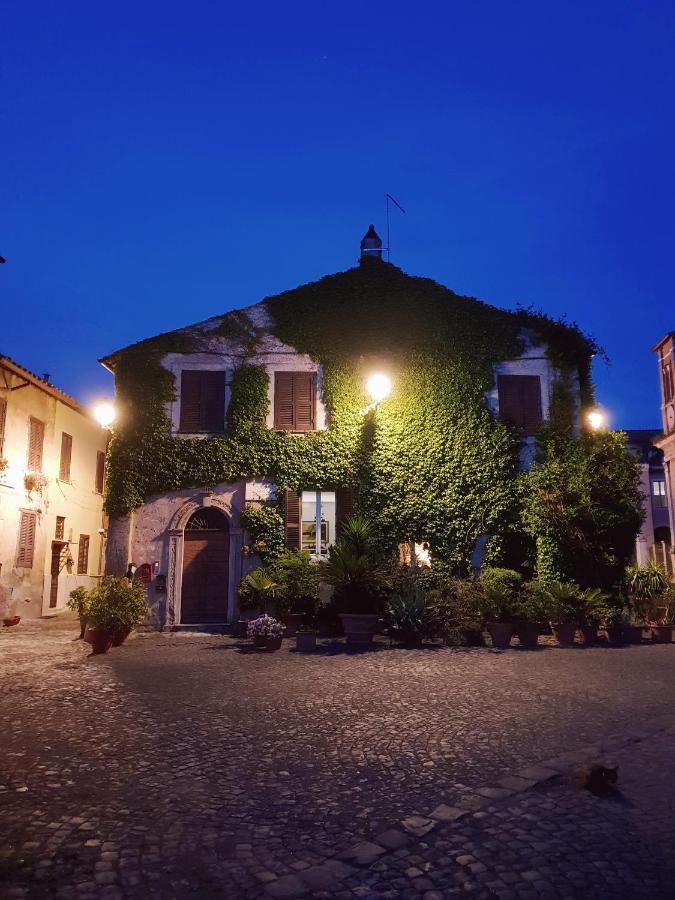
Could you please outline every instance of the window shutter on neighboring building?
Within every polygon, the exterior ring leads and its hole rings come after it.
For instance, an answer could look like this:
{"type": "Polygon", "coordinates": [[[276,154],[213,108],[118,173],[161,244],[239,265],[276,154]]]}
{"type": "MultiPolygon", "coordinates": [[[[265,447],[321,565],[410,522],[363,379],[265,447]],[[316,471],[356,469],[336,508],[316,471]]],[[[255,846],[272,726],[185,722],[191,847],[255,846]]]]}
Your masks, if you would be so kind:
{"type": "Polygon", "coordinates": [[[17,566],[27,568],[31,568],[33,564],[36,526],[36,512],[23,510],[20,516],[19,539],[17,562],[17,566]]]}
{"type": "Polygon", "coordinates": [[[285,543],[286,549],[293,550],[300,550],[301,501],[300,493],[286,489],[284,492],[284,512],[285,534],[285,543]]]}
{"type": "Polygon", "coordinates": [[[274,402],[274,428],[299,432],[306,432],[315,430],[316,386],[316,375],[312,372],[275,372],[274,402]]]}
{"type": "Polygon", "coordinates": [[[180,421],[180,431],[189,433],[202,432],[218,433],[224,431],[226,371],[210,371],[186,370],[181,373],[180,421]]]}
{"type": "Polygon", "coordinates": [[[42,470],[43,447],[44,439],[44,423],[36,418],[30,417],[30,427],[28,457],[27,467],[30,471],[39,472],[42,470]]]}
{"type": "Polygon", "coordinates": [[[2,454],[4,443],[5,430],[6,416],[7,402],[4,398],[0,398],[0,456],[2,454]]]}
{"type": "Polygon", "coordinates": [[[344,523],[354,514],[354,490],[351,488],[336,488],[336,536],[339,541],[344,523]]]}
{"type": "Polygon", "coordinates": [[[521,429],[527,435],[534,434],[542,420],[541,389],[541,384],[539,376],[522,375],[498,375],[499,417],[504,424],[521,429]]]}
{"type": "Polygon", "coordinates": [[[104,490],[105,464],[105,452],[101,451],[97,451],[95,483],[95,493],[102,494],[104,490]]]}
{"type": "Polygon", "coordinates": [[[59,480],[69,482],[71,469],[72,445],[72,436],[63,431],[62,436],[59,475],[59,480]]]}
{"type": "Polygon", "coordinates": [[[89,539],[88,535],[81,534],[79,539],[78,556],[77,574],[87,574],[88,570],[89,539]]]}

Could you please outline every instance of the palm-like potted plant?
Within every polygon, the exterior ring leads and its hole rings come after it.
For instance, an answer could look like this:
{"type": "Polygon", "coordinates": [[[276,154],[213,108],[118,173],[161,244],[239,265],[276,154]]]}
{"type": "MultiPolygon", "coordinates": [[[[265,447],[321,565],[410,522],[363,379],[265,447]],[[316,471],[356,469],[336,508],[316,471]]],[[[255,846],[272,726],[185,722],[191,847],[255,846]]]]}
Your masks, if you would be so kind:
{"type": "Polygon", "coordinates": [[[515,610],[522,588],[522,576],[514,570],[496,567],[488,567],[481,573],[479,581],[481,611],[494,647],[504,649],[509,648],[515,628],[515,610]]]}
{"type": "Polygon", "coordinates": [[[385,572],[374,548],[370,523],[365,517],[354,515],[344,523],[338,542],[330,547],[328,558],[321,564],[320,571],[322,579],[333,586],[333,602],[338,611],[348,644],[371,644],[383,610],[385,597],[385,572]]]}
{"type": "Polygon", "coordinates": [[[668,587],[669,583],[668,577],[662,566],[652,560],[646,566],[629,566],[626,570],[626,587],[629,597],[632,622],[627,627],[627,638],[630,643],[640,643],[642,639],[644,628],[656,619],[656,610],[658,599],[668,587]]]}
{"type": "Polygon", "coordinates": [[[148,608],[144,585],[139,581],[130,581],[125,578],[107,576],[87,594],[89,638],[93,653],[105,653],[112,646],[118,646],[122,644],[133,628],[141,624],[148,613],[148,608]]]}
{"type": "Polygon", "coordinates": [[[580,619],[579,627],[585,644],[591,644],[597,639],[598,629],[602,623],[606,621],[608,613],[607,603],[610,596],[597,587],[587,589],[581,592],[580,619]]]}

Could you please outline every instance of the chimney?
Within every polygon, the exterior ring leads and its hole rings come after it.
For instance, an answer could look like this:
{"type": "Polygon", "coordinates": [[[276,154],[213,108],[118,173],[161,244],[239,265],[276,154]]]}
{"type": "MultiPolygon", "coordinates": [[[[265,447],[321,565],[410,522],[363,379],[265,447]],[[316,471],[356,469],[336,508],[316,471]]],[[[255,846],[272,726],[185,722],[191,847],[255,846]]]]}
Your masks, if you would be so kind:
{"type": "Polygon", "coordinates": [[[376,259],[382,260],[382,241],[371,223],[367,232],[364,236],[360,243],[361,253],[361,264],[366,260],[376,259]]]}
{"type": "Polygon", "coordinates": [[[50,373],[46,372],[40,377],[42,378],[40,379],[49,384],[50,380],[50,373]]]}

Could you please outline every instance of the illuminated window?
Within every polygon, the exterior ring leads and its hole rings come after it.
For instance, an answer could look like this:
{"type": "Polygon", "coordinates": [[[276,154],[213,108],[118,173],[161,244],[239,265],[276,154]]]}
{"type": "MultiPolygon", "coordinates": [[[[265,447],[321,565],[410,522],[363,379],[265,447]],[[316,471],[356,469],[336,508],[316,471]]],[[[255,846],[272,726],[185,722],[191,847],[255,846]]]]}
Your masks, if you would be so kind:
{"type": "Polygon", "coordinates": [[[665,481],[660,480],[652,482],[652,502],[654,508],[665,508],[667,504],[665,481]]]}
{"type": "Polygon", "coordinates": [[[301,498],[301,549],[309,551],[314,558],[322,558],[327,556],[329,546],[335,542],[336,522],[336,496],[334,491],[303,491],[301,498]]]}

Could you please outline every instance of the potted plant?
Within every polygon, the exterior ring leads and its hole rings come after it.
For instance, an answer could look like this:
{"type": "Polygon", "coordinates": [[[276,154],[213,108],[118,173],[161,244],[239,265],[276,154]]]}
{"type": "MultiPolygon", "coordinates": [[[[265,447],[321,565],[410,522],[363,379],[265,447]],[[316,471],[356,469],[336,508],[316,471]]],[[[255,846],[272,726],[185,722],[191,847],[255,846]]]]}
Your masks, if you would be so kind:
{"type": "Polygon", "coordinates": [[[328,559],[321,563],[320,572],[323,579],[333,586],[333,603],[338,611],[348,644],[358,645],[371,644],[384,607],[386,580],[382,566],[378,559],[373,546],[370,523],[365,518],[356,515],[348,519],[343,526],[340,538],[337,543],[329,547],[328,559]]]}
{"type": "Polygon", "coordinates": [[[515,623],[515,632],[522,648],[533,649],[537,647],[539,636],[542,626],[550,620],[551,612],[550,598],[537,582],[531,582],[526,584],[514,603],[513,612],[515,623]]]}
{"type": "MultiPolygon", "coordinates": [[[[9,589],[10,593],[8,598],[6,594],[6,589],[0,587],[0,607],[2,610],[3,627],[13,627],[19,624],[21,617],[17,612],[19,600],[12,597],[12,588],[9,589]]],[[[24,603],[30,603],[30,598],[24,598],[24,603]]]]}
{"type": "Polygon", "coordinates": [[[318,601],[318,568],[307,551],[285,551],[274,562],[272,566],[273,577],[278,586],[276,592],[276,609],[285,627],[285,636],[293,637],[306,621],[313,619],[318,601]]]}
{"type": "Polygon", "coordinates": [[[675,585],[669,583],[667,589],[656,598],[656,619],[652,626],[652,632],[653,640],[657,643],[671,643],[673,638],[673,622],[675,619],[675,585]]]}
{"type": "Polygon", "coordinates": [[[663,568],[654,561],[650,561],[646,566],[629,566],[626,570],[625,582],[630,602],[631,618],[631,623],[626,626],[626,638],[631,643],[641,643],[644,629],[647,624],[654,620],[656,613],[657,599],[667,588],[669,584],[668,576],[663,568]]]}
{"type": "Polygon", "coordinates": [[[80,633],[79,638],[83,639],[86,631],[88,616],[88,591],[82,586],[77,586],[70,594],[67,603],[68,608],[76,612],[78,616],[80,627],[80,633]]]}
{"type": "MultiPolygon", "coordinates": [[[[260,566],[241,579],[238,588],[238,603],[240,615],[247,611],[254,611],[258,613],[266,613],[269,605],[274,598],[278,585],[272,576],[271,571],[265,566],[260,566]]],[[[241,618],[237,624],[237,636],[245,636],[247,632],[247,622],[246,618],[241,618]]]]}
{"type": "Polygon", "coordinates": [[[442,629],[441,625],[442,605],[434,592],[426,590],[425,584],[416,574],[416,570],[403,567],[395,574],[393,592],[386,602],[384,619],[386,630],[391,637],[410,647],[420,646],[424,640],[437,636],[442,629]]]}
{"type": "Polygon", "coordinates": [[[608,595],[599,588],[589,588],[581,592],[580,619],[579,627],[585,644],[592,644],[597,639],[598,629],[602,623],[606,621],[608,610],[607,603],[608,595]]]}
{"type": "Polygon", "coordinates": [[[488,632],[495,648],[504,649],[509,648],[514,631],[514,608],[522,589],[522,576],[514,570],[496,567],[488,567],[481,573],[479,581],[481,600],[481,608],[488,632]]]}
{"type": "Polygon", "coordinates": [[[254,619],[249,621],[247,627],[247,634],[249,638],[253,640],[254,645],[260,647],[273,651],[280,649],[282,642],[284,627],[279,621],[266,614],[254,619]]]}
{"type": "Polygon", "coordinates": [[[604,620],[608,641],[613,644],[620,645],[624,643],[626,633],[625,628],[629,621],[629,614],[623,602],[614,600],[608,603],[604,620]]]}
{"type": "Polygon", "coordinates": [[[141,581],[129,581],[128,579],[106,576],[88,595],[88,633],[93,653],[105,653],[112,646],[120,646],[134,627],[142,623],[148,611],[144,585],[141,581]]]}
{"type": "Polygon", "coordinates": [[[575,582],[569,581],[553,581],[542,585],[542,589],[547,597],[550,604],[551,614],[551,627],[560,647],[572,646],[575,640],[576,632],[581,623],[583,617],[582,610],[583,604],[581,587],[575,582]]]}

